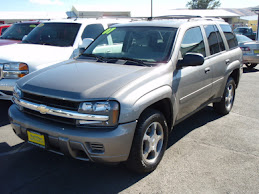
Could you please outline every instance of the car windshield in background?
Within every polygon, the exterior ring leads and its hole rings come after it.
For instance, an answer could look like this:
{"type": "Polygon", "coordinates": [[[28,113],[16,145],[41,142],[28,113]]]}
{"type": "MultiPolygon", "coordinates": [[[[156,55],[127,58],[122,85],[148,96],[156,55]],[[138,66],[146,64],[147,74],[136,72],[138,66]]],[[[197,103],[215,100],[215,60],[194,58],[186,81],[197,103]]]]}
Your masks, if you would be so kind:
{"type": "Polygon", "coordinates": [[[169,58],[170,53],[174,40],[177,28],[160,27],[118,27],[116,28],[109,28],[105,31],[89,46],[83,54],[83,56],[96,57],[96,58],[105,60],[120,59],[134,62],[151,62],[149,63],[167,62],[169,58]]]}
{"type": "Polygon", "coordinates": [[[238,43],[250,42],[253,41],[253,40],[245,36],[241,35],[236,35],[238,43]]]}
{"type": "Polygon", "coordinates": [[[39,25],[21,42],[26,43],[35,44],[46,45],[55,46],[66,47],[73,46],[75,39],[81,25],[82,24],[74,23],[43,23],[39,25]]]}
{"type": "Polygon", "coordinates": [[[22,40],[22,39],[24,36],[29,34],[37,25],[38,24],[26,23],[18,23],[16,24],[15,24],[8,28],[5,32],[1,37],[1,39],[5,39],[18,40],[22,40]]]}

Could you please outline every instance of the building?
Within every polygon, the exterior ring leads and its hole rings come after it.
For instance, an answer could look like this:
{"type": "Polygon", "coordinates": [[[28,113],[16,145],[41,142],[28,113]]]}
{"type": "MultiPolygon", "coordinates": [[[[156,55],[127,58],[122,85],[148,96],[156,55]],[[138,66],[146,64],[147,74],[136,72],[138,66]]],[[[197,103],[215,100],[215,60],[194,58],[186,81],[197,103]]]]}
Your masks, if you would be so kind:
{"type": "Polygon", "coordinates": [[[87,6],[77,5],[73,5],[70,14],[79,18],[91,18],[110,17],[131,17],[131,11],[120,7],[120,8],[109,7],[93,6],[87,6]]]}
{"type": "Polygon", "coordinates": [[[67,18],[67,16],[65,12],[28,12],[8,12],[2,11],[4,12],[0,12],[0,21],[2,21],[4,23],[12,23],[21,21],[36,20],[41,20],[56,19],[67,18]]]}

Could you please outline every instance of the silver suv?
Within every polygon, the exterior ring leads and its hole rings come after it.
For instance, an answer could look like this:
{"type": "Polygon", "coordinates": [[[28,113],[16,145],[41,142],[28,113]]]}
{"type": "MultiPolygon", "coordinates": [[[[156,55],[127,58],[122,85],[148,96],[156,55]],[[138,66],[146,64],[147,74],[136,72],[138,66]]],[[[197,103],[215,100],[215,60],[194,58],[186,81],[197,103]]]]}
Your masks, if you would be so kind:
{"type": "Polygon", "coordinates": [[[204,107],[211,103],[218,113],[227,114],[231,111],[235,96],[235,91],[238,85],[242,71],[242,52],[229,25],[223,21],[210,19],[180,19],[160,20],[154,19],[150,21],[143,21],[124,24],[118,24],[106,30],[76,59],[60,63],[32,73],[19,80],[14,89],[13,104],[9,110],[10,122],[16,134],[24,140],[48,150],[56,153],[69,155],[77,159],[96,162],[126,162],[127,167],[138,172],[150,172],[154,170],[161,160],[167,147],[168,136],[175,125],[204,107]]]}

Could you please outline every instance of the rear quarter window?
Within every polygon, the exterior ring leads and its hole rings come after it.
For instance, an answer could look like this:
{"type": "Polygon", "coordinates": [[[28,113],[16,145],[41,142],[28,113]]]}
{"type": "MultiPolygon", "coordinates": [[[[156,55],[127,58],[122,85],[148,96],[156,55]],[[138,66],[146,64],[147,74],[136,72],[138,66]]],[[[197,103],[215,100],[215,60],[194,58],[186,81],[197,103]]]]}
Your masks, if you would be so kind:
{"type": "Polygon", "coordinates": [[[232,49],[238,47],[238,43],[236,37],[232,31],[230,26],[226,24],[220,24],[220,26],[222,30],[223,31],[229,46],[229,49],[232,49]]]}

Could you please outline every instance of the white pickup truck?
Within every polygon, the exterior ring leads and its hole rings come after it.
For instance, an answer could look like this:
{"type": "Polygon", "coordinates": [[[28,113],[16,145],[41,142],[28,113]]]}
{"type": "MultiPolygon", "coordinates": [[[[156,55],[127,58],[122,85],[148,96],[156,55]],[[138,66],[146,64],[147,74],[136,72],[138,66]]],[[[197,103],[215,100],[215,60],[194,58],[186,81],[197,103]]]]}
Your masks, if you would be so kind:
{"type": "Polygon", "coordinates": [[[118,23],[126,22],[129,20],[119,19],[121,20],[111,19],[64,19],[62,20],[57,20],[47,21],[37,26],[28,36],[23,39],[22,43],[13,45],[1,46],[0,51],[0,99],[9,100],[11,99],[12,91],[16,81],[20,78],[34,71],[78,56],[80,53],[80,49],[85,49],[84,39],[86,40],[90,38],[94,39],[107,28],[112,25],[118,23]]]}

